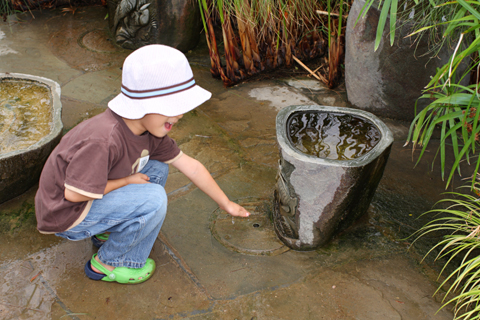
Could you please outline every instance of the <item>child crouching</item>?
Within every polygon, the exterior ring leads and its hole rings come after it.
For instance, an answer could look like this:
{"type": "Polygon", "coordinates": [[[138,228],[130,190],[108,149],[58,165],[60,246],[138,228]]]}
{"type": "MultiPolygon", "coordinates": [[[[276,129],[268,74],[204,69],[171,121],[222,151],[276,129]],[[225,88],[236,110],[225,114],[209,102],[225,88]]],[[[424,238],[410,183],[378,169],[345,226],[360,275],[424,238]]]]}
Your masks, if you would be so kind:
{"type": "Polygon", "coordinates": [[[49,157],[42,172],[35,202],[38,229],[41,233],[52,234],[74,241],[90,238],[99,249],[85,265],[85,273],[90,279],[124,283],[140,283],[150,278],[155,269],[155,262],[148,257],[165,218],[167,207],[167,197],[164,189],[170,164],[188,177],[195,185],[209,196],[223,209],[233,216],[248,217],[249,213],[244,208],[229,200],[202,164],[182,152],[168,134],[185,113],[195,108],[210,98],[211,93],[196,85],[192,71],[185,56],[179,50],[163,45],[149,45],[135,51],[127,57],[123,65],[121,93],[110,102],[106,111],[80,124],[67,133],[49,157]]]}

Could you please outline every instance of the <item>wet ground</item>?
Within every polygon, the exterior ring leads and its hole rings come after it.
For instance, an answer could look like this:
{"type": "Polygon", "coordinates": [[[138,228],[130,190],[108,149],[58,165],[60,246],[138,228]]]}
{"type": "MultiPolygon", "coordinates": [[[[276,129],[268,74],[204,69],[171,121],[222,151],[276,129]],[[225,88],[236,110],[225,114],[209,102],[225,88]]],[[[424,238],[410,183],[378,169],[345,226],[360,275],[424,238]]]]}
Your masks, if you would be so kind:
{"type": "MultiPolygon", "coordinates": [[[[141,285],[129,286],[88,280],[83,272],[83,266],[96,250],[89,241],[71,242],[49,235],[42,235],[36,231],[33,202],[36,186],[24,194],[0,206],[0,319],[362,319],[452,319],[452,314],[448,308],[438,311],[444,291],[432,297],[437,287],[438,264],[419,262],[435,238],[425,239],[409,250],[412,239],[405,239],[427,221],[419,215],[431,208],[445,188],[437,168],[433,173],[429,169],[435,153],[434,147],[414,170],[411,149],[403,148],[409,124],[384,119],[394,133],[395,141],[386,170],[368,213],[354,225],[335,237],[328,246],[312,252],[296,252],[284,247],[274,236],[268,216],[271,209],[278,157],[275,134],[275,115],[284,106],[299,104],[314,104],[348,106],[344,86],[331,91],[317,82],[301,76],[247,82],[227,89],[209,74],[209,60],[204,46],[187,54],[192,65],[197,83],[214,93],[212,99],[185,116],[172,133],[183,151],[203,162],[230,198],[249,208],[254,214],[248,219],[233,219],[227,216],[207,197],[178,172],[171,170],[166,188],[169,195],[168,215],[151,255],[158,265],[152,279],[141,285]]],[[[26,73],[53,79],[61,84],[65,130],[104,110],[109,100],[120,92],[122,61],[130,52],[113,46],[107,32],[106,9],[102,7],[78,8],[74,14],[53,10],[20,15],[18,20],[0,26],[0,72],[26,73]]]]}

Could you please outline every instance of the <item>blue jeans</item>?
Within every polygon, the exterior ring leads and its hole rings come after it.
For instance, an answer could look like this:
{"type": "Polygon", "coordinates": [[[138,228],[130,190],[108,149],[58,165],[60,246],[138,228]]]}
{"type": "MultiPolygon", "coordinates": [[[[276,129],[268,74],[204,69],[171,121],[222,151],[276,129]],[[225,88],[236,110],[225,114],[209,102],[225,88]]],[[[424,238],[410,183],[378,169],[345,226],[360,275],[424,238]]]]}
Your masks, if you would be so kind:
{"type": "Polygon", "coordinates": [[[100,248],[98,252],[98,258],[105,264],[116,267],[142,268],[147,260],[165,218],[167,209],[167,196],[164,188],[168,174],[168,165],[155,160],[150,160],[140,172],[150,176],[150,183],[144,184],[131,184],[110,192],[101,199],[94,200],[91,208],[85,219],[78,225],[71,229],[55,235],[71,240],[78,241],[105,232],[111,232],[109,238],[100,248]]]}

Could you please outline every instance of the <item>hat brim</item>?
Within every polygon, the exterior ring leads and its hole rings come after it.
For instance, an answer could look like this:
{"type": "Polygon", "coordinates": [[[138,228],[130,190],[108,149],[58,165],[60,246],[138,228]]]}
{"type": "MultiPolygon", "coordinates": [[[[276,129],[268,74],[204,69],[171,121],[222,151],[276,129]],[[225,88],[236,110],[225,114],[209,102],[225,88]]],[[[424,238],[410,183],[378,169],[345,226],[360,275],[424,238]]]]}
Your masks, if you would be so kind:
{"type": "Polygon", "coordinates": [[[147,114],[159,114],[170,117],[177,116],[188,112],[209,100],[212,94],[206,90],[195,84],[194,86],[186,90],[180,92],[146,99],[133,99],[128,97],[122,93],[118,95],[107,104],[110,109],[121,117],[134,120],[143,118],[147,114]]]}

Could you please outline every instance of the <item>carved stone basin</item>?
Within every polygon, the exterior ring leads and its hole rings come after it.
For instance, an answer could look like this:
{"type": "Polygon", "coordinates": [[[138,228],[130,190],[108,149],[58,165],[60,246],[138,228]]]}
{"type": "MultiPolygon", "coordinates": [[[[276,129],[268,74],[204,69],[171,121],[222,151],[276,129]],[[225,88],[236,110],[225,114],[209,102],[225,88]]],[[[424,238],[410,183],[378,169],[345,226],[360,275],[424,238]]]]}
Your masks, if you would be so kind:
{"type": "MultiPolygon", "coordinates": [[[[279,170],[274,197],[274,227],[279,239],[290,248],[297,250],[313,250],[327,243],[336,231],[344,229],[352,222],[366,212],[383,173],[393,141],[393,135],[385,124],[379,119],[366,111],[347,108],[312,105],[310,106],[292,106],[282,109],[278,114],[276,120],[277,138],[280,150],[279,170]],[[348,122],[358,119],[370,125],[369,130],[375,130],[377,137],[375,143],[368,152],[345,159],[339,156],[335,159],[308,154],[301,150],[303,146],[294,145],[291,134],[297,130],[293,126],[302,127],[302,135],[309,139],[313,136],[321,137],[314,147],[319,150],[318,155],[329,155],[325,150],[331,148],[333,152],[350,149],[339,146],[344,142],[335,142],[329,147],[324,147],[323,142],[330,140],[340,141],[342,136],[348,136],[344,132],[336,129],[326,134],[322,131],[320,135],[313,129],[331,126],[331,115],[349,119],[344,127],[357,129],[348,122]],[[292,124],[292,119],[298,115],[314,115],[316,119],[311,118],[299,124],[292,124]],[[314,126],[305,130],[305,123],[315,121],[314,126]],[[333,140],[331,136],[337,136],[333,140]]],[[[350,137],[344,140],[355,140],[350,137]]],[[[356,135],[361,137],[363,133],[356,135]]]]}
{"type": "Polygon", "coordinates": [[[0,85],[1,89],[0,102],[0,204],[21,194],[37,183],[44,164],[49,155],[61,138],[63,127],[61,119],[61,103],[60,98],[61,90],[59,84],[49,79],[30,75],[11,73],[0,73],[0,85]]]}

